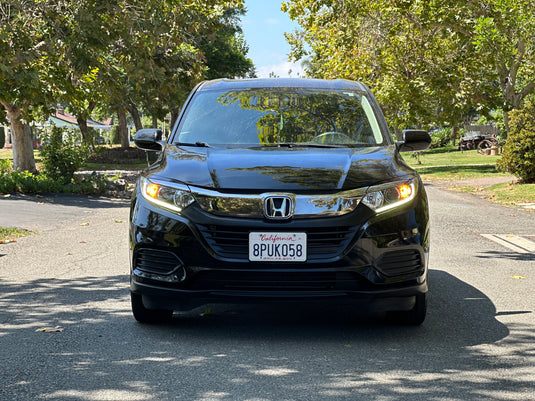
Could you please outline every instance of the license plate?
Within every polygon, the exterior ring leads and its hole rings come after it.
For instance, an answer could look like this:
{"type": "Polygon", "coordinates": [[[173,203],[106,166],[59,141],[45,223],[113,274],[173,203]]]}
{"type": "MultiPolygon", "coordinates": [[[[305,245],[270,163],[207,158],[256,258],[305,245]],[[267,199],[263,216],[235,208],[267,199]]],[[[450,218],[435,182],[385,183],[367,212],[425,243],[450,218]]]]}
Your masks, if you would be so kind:
{"type": "Polygon", "coordinates": [[[249,235],[249,261],[256,261],[283,262],[299,262],[306,261],[307,255],[307,233],[284,233],[262,232],[251,232],[249,235]]]}

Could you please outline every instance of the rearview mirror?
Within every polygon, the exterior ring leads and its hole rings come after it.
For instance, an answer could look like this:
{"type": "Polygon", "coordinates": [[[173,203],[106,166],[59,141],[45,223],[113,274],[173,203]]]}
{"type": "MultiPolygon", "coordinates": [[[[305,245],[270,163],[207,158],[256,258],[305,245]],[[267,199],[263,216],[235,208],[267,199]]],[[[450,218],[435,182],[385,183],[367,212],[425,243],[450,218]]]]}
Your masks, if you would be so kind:
{"type": "Polygon", "coordinates": [[[407,129],[402,132],[403,137],[403,141],[396,143],[397,147],[400,152],[418,151],[422,151],[428,149],[431,144],[431,137],[426,130],[407,129]]]}

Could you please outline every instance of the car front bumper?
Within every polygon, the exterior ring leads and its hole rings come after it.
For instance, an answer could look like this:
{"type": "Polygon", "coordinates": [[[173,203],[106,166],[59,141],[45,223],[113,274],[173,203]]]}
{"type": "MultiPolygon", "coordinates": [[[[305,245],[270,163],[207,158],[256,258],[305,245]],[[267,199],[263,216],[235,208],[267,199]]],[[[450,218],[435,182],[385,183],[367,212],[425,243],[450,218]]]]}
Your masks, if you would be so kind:
{"type": "Polygon", "coordinates": [[[358,303],[371,310],[409,310],[414,306],[415,296],[427,292],[427,280],[429,237],[426,193],[421,191],[414,201],[397,209],[376,215],[362,204],[350,215],[330,218],[300,219],[279,223],[255,219],[233,218],[210,215],[194,204],[179,215],[156,206],[139,196],[133,198],[130,229],[131,257],[131,292],[142,295],[144,305],[150,309],[188,310],[208,303],[283,302],[358,303]],[[250,231],[282,232],[307,232],[310,252],[306,262],[280,263],[252,262],[248,260],[247,238],[250,231]]]}

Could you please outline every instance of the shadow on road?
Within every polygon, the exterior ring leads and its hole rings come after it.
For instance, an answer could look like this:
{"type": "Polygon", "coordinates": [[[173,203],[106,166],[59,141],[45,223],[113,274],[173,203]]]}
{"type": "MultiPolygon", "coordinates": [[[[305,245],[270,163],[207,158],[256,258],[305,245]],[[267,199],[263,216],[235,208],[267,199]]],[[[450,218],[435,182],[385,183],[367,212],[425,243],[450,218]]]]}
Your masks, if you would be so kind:
{"type": "Polygon", "coordinates": [[[0,370],[0,399],[31,399],[68,400],[110,399],[247,400],[316,399],[320,400],[365,399],[405,400],[410,399],[491,399],[494,392],[508,392],[518,399],[533,389],[524,372],[532,366],[535,349],[535,333],[528,327],[515,326],[514,354],[498,359],[488,351],[508,341],[509,331],[496,317],[495,306],[483,293],[443,271],[432,270],[430,276],[432,290],[429,316],[422,327],[391,326],[372,316],[354,313],[349,309],[276,306],[231,305],[213,306],[210,314],[204,309],[176,315],[170,325],[155,326],[136,324],[130,313],[126,276],[88,277],[77,279],[40,279],[23,284],[0,282],[0,363],[10,368],[0,370]],[[506,370],[518,379],[496,379],[496,369],[506,370]],[[45,333],[36,331],[39,327],[63,327],[63,332],[45,333]]]}
{"type": "Polygon", "coordinates": [[[494,260],[499,259],[505,259],[519,261],[535,261],[535,253],[526,253],[524,254],[516,252],[504,251],[485,251],[480,253],[476,255],[477,258],[494,260]]]}
{"type": "Polygon", "coordinates": [[[110,209],[125,208],[129,206],[128,200],[86,195],[68,194],[52,194],[48,195],[31,196],[25,195],[15,195],[5,198],[0,198],[0,225],[3,227],[15,227],[25,229],[31,231],[44,231],[54,229],[70,222],[78,220],[87,213],[92,213],[99,209],[110,209]]]}
{"type": "Polygon", "coordinates": [[[101,208],[115,208],[129,206],[129,200],[93,195],[67,194],[62,193],[60,194],[19,195],[13,195],[0,201],[0,204],[7,204],[9,202],[18,202],[37,205],[47,204],[71,207],[75,207],[92,209],[101,208]]]}

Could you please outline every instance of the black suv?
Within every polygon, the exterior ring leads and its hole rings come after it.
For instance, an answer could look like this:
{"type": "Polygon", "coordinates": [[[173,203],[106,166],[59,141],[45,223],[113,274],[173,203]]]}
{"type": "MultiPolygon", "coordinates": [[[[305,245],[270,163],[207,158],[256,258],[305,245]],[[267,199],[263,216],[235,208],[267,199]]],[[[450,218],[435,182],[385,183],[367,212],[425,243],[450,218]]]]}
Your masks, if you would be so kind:
{"type": "Polygon", "coordinates": [[[349,302],[384,312],[408,324],[422,324],[427,310],[429,229],[427,197],[417,173],[406,165],[398,152],[404,150],[423,150],[429,146],[430,138],[426,131],[407,130],[401,142],[394,142],[378,104],[366,86],[348,80],[257,79],[253,80],[217,80],[200,83],[188,98],[168,139],[164,141],[160,130],[146,129],[136,132],[135,143],[140,149],[159,152],[158,160],[141,174],[131,204],[130,234],[131,254],[131,298],[134,317],[141,322],[169,321],[174,310],[187,310],[210,303],[266,302],[349,302]]]}

